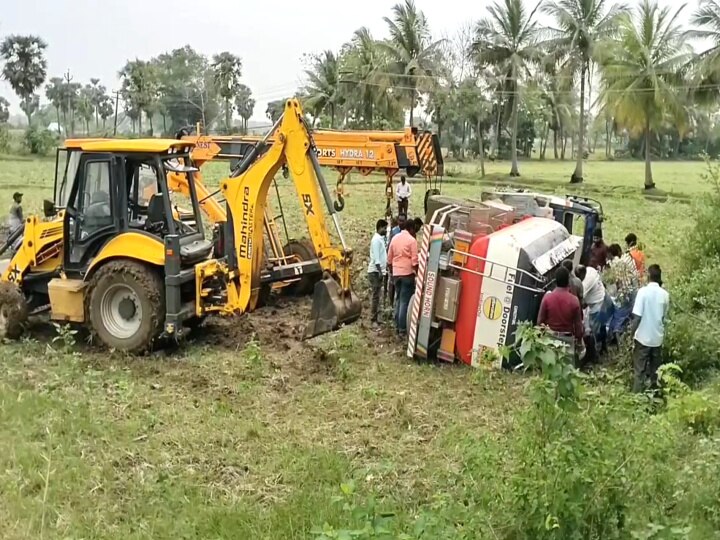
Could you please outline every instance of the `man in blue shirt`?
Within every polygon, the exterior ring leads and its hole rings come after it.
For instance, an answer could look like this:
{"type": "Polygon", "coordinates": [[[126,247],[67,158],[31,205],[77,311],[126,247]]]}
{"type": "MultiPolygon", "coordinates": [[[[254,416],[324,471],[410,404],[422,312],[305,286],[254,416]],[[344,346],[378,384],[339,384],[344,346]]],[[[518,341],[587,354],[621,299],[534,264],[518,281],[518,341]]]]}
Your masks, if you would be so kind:
{"type": "Polygon", "coordinates": [[[386,220],[380,218],[376,225],[376,232],[373,236],[370,245],[370,258],[368,266],[368,277],[371,288],[371,321],[374,325],[379,323],[379,306],[383,277],[387,271],[387,254],[385,242],[385,238],[388,224],[386,220]]]}
{"type": "Polygon", "coordinates": [[[669,293],[662,288],[662,276],[660,267],[652,264],[648,269],[648,284],[640,289],[636,296],[632,312],[634,316],[633,327],[635,331],[634,336],[634,375],[633,392],[643,392],[647,387],[654,388],[657,383],[657,371],[662,361],[662,347],[664,336],[664,326],[669,307],[669,293]]]}

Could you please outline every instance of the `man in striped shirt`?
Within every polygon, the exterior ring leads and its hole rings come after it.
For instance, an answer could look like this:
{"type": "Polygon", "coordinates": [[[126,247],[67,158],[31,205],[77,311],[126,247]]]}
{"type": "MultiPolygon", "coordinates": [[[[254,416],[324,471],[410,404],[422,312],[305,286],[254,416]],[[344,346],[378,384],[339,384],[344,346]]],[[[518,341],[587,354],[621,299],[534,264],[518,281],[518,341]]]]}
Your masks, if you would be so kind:
{"type": "Polygon", "coordinates": [[[616,288],[615,302],[616,308],[610,323],[610,334],[614,339],[624,330],[630,319],[633,305],[639,286],[639,278],[634,260],[629,253],[623,253],[621,247],[617,244],[612,244],[608,249],[610,260],[607,272],[616,288]]]}

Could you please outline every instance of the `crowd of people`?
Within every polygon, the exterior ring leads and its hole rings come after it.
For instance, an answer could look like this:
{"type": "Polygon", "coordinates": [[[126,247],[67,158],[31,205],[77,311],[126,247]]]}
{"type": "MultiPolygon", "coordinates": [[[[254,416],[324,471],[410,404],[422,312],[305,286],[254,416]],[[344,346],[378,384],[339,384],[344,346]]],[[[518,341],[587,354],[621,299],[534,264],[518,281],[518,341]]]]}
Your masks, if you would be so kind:
{"type": "Polygon", "coordinates": [[[604,243],[602,229],[595,230],[589,265],[574,267],[572,261],[565,261],[555,274],[555,289],[543,296],[537,323],[549,328],[557,337],[568,345],[575,359],[585,365],[595,362],[608,351],[608,347],[618,343],[623,333],[632,332],[634,344],[634,375],[633,390],[640,392],[657,384],[657,370],[661,362],[665,322],[669,306],[669,294],[662,287],[662,270],[656,263],[646,268],[645,256],[634,233],[627,234],[624,249],[617,243],[608,245],[604,243]]]}

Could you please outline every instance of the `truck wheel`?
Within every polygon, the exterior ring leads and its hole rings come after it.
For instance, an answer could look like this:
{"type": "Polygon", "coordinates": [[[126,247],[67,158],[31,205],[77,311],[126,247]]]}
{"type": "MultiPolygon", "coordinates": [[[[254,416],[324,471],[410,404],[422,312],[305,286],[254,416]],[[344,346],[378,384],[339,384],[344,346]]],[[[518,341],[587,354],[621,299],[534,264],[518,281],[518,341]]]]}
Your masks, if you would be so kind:
{"type": "Polygon", "coordinates": [[[28,311],[26,299],[20,289],[13,283],[2,282],[0,285],[0,338],[15,339],[19,338],[22,333],[28,317],[28,311]]]}
{"type": "Polygon", "coordinates": [[[151,268],[134,261],[121,260],[108,262],[98,270],[91,279],[86,297],[86,319],[89,323],[91,332],[108,348],[135,354],[146,352],[161,333],[165,317],[165,301],[164,286],[159,274],[151,268]]]}
{"type": "MultiPolygon", "coordinates": [[[[322,277],[322,272],[304,275],[298,281],[285,288],[289,295],[304,296],[311,294],[314,290],[315,285],[322,277]]],[[[286,256],[295,255],[301,261],[308,261],[316,258],[313,247],[306,241],[290,240],[283,250],[286,256]]]]}

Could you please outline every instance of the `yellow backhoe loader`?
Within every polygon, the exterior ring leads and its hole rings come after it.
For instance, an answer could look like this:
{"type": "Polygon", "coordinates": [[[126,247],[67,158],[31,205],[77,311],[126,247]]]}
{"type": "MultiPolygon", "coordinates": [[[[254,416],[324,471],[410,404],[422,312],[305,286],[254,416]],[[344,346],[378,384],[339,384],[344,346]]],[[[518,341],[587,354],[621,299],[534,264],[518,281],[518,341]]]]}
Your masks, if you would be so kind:
{"type": "Polygon", "coordinates": [[[197,171],[190,154],[193,143],[175,140],[69,140],[58,156],[54,202],[46,204],[47,221],[35,216],[28,217],[21,231],[15,232],[0,251],[10,251],[10,259],[0,262],[0,337],[13,337],[21,333],[23,320],[28,312],[49,304],[52,320],[86,324],[98,340],[107,347],[135,353],[149,349],[160,337],[179,337],[185,328],[209,314],[230,315],[252,311],[257,305],[263,283],[263,225],[268,191],[277,172],[285,166],[292,177],[318,259],[274,267],[268,281],[279,281],[323,268],[323,278],[315,284],[311,317],[303,336],[309,338],[358,319],[362,307],[350,287],[351,252],[346,243],[298,100],[287,100],[284,113],[270,132],[219,185],[226,204],[226,216],[215,244],[204,237],[199,196],[193,179],[197,171]],[[189,191],[190,219],[181,219],[168,182],[169,175],[184,175],[189,191]],[[333,245],[326,225],[324,206],[334,223],[341,246],[333,245]],[[155,192],[147,199],[147,186],[155,184],[155,192]]]}

